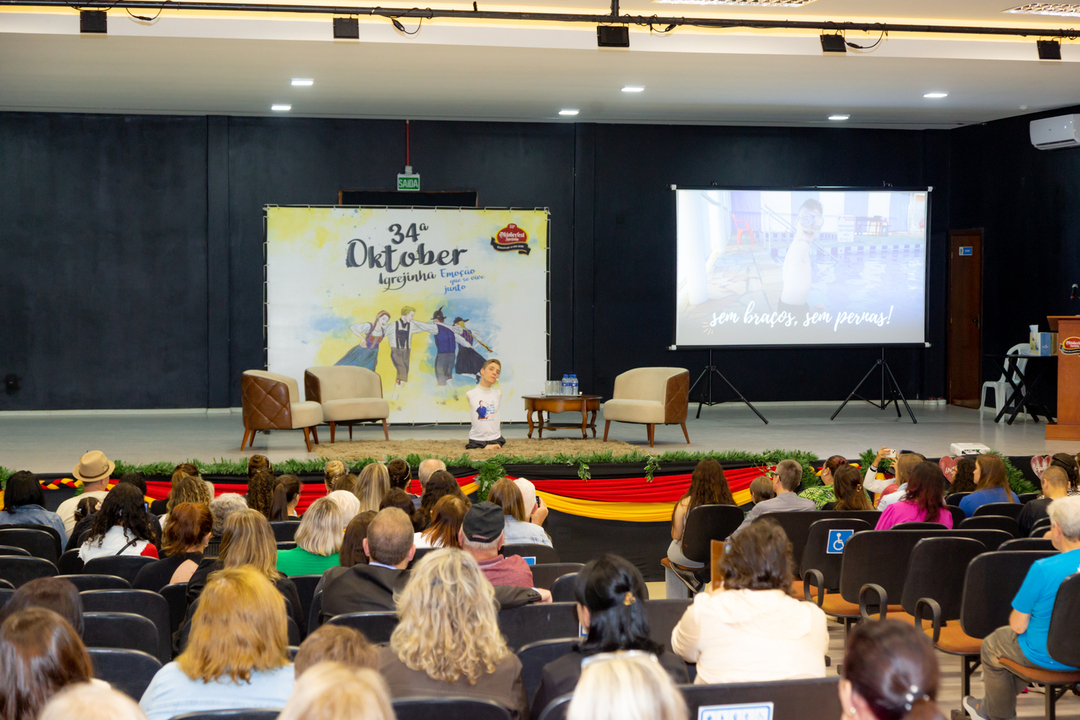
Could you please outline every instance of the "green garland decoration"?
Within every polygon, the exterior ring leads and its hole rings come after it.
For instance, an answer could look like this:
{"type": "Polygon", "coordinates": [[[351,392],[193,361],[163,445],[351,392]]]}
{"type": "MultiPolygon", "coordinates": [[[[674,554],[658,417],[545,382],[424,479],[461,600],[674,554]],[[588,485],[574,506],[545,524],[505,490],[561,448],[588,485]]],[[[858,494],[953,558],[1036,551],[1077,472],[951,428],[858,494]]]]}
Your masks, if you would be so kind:
{"type": "Polygon", "coordinates": [[[0,466],[0,488],[6,485],[7,480],[14,471],[11,470],[3,466],[0,466]]]}
{"type": "Polygon", "coordinates": [[[482,466],[479,471],[477,477],[478,490],[477,497],[480,502],[486,501],[491,487],[506,475],[504,467],[499,462],[489,461],[482,466]]]}
{"type": "Polygon", "coordinates": [[[645,467],[645,474],[646,482],[652,482],[654,478],[655,473],[661,468],[656,456],[650,456],[645,467]]]}

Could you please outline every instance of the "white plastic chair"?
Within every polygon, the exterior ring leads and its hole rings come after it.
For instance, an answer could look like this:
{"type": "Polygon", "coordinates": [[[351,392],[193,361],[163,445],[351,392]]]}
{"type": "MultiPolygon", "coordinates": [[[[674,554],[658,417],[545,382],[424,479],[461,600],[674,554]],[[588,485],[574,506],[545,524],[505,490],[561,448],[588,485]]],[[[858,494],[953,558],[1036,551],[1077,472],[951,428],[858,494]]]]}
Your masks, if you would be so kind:
{"type": "MultiPolygon", "coordinates": [[[[994,389],[994,413],[995,417],[999,414],[1012,390],[1004,372],[997,381],[988,381],[983,383],[981,391],[980,413],[986,409],[986,394],[988,389],[994,389]]],[[[1027,355],[1030,348],[1030,343],[1020,343],[1009,349],[1007,355],[1027,355]]],[[[1021,373],[1025,372],[1027,359],[1016,360],[1017,370],[1021,373]]],[[[1019,383],[1019,378],[1014,373],[1013,383],[1019,383]]]]}

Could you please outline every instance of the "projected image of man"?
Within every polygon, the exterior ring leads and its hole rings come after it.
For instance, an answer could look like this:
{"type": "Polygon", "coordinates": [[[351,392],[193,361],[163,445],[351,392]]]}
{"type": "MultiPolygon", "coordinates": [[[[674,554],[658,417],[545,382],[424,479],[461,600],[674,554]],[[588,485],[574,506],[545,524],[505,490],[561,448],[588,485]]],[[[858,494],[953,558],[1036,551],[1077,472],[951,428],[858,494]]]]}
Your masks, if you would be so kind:
{"type": "Polygon", "coordinates": [[[796,219],[794,235],[784,260],[782,272],[783,285],[777,310],[790,312],[800,319],[809,311],[808,297],[812,280],[812,271],[810,259],[812,241],[816,239],[824,223],[823,208],[817,199],[808,199],[801,205],[796,219]]]}

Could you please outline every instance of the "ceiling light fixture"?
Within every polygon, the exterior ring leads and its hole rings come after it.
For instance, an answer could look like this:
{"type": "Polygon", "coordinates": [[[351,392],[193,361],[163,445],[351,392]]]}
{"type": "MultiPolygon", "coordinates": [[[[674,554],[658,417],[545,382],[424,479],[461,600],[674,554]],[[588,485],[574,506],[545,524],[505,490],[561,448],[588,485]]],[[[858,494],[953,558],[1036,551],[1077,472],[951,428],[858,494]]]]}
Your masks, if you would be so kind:
{"type": "Polygon", "coordinates": [[[933,99],[939,99],[944,98],[948,96],[948,92],[928,92],[923,95],[924,98],[933,99]]]}
{"type": "Polygon", "coordinates": [[[291,111],[292,107],[290,104],[271,104],[271,110],[275,112],[286,112],[291,111]]]}
{"type": "Polygon", "coordinates": [[[827,117],[831,121],[845,121],[849,119],[851,115],[843,114],[834,114],[827,117]]]}
{"type": "Polygon", "coordinates": [[[645,90],[645,86],[634,86],[629,85],[622,87],[621,91],[625,93],[640,93],[645,90]]]}
{"type": "Polygon", "coordinates": [[[579,114],[579,109],[563,109],[559,111],[559,116],[575,116],[579,114]]]}
{"type": "Polygon", "coordinates": [[[335,17],[333,20],[333,36],[334,40],[353,39],[359,40],[358,18],[349,18],[335,17]]]}
{"type": "Polygon", "coordinates": [[[291,86],[304,87],[312,86],[314,82],[313,79],[307,78],[291,78],[291,86]]]}
{"type": "Polygon", "coordinates": [[[1061,45],[1059,41],[1055,40],[1038,40],[1037,47],[1038,56],[1040,60],[1061,60],[1061,45]]]}
{"type": "Polygon", "coordinates": [[[844,36],[840,34],[822,34],[820,38],[823,53],[833,53],[844,54],[848,51],[844,36]]]}
{"type": "Polygon", "coordinates": [[[1019,14],[1027,14],[1046,15],[1076,17],[1080,16],[1080,5],[1076,4],[1062,3],[1029,3],[1004,11],[1008,13],[1019,14]]]}

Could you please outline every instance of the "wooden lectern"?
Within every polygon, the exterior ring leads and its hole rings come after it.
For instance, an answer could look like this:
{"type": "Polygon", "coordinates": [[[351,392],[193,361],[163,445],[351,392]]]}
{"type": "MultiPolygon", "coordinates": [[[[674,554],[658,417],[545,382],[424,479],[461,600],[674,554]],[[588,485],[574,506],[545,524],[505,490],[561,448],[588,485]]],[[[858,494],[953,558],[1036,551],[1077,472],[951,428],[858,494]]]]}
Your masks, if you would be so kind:
{"type": "Polygon", "coordinates": [[[1047,316],[1051,330],[1057,333],[1058,375],[1057,400],[1057,424],[1047,424],[1045,434],[1046,439],[1064,440],[1080,440],[1080,316],[1047,316]]]}

